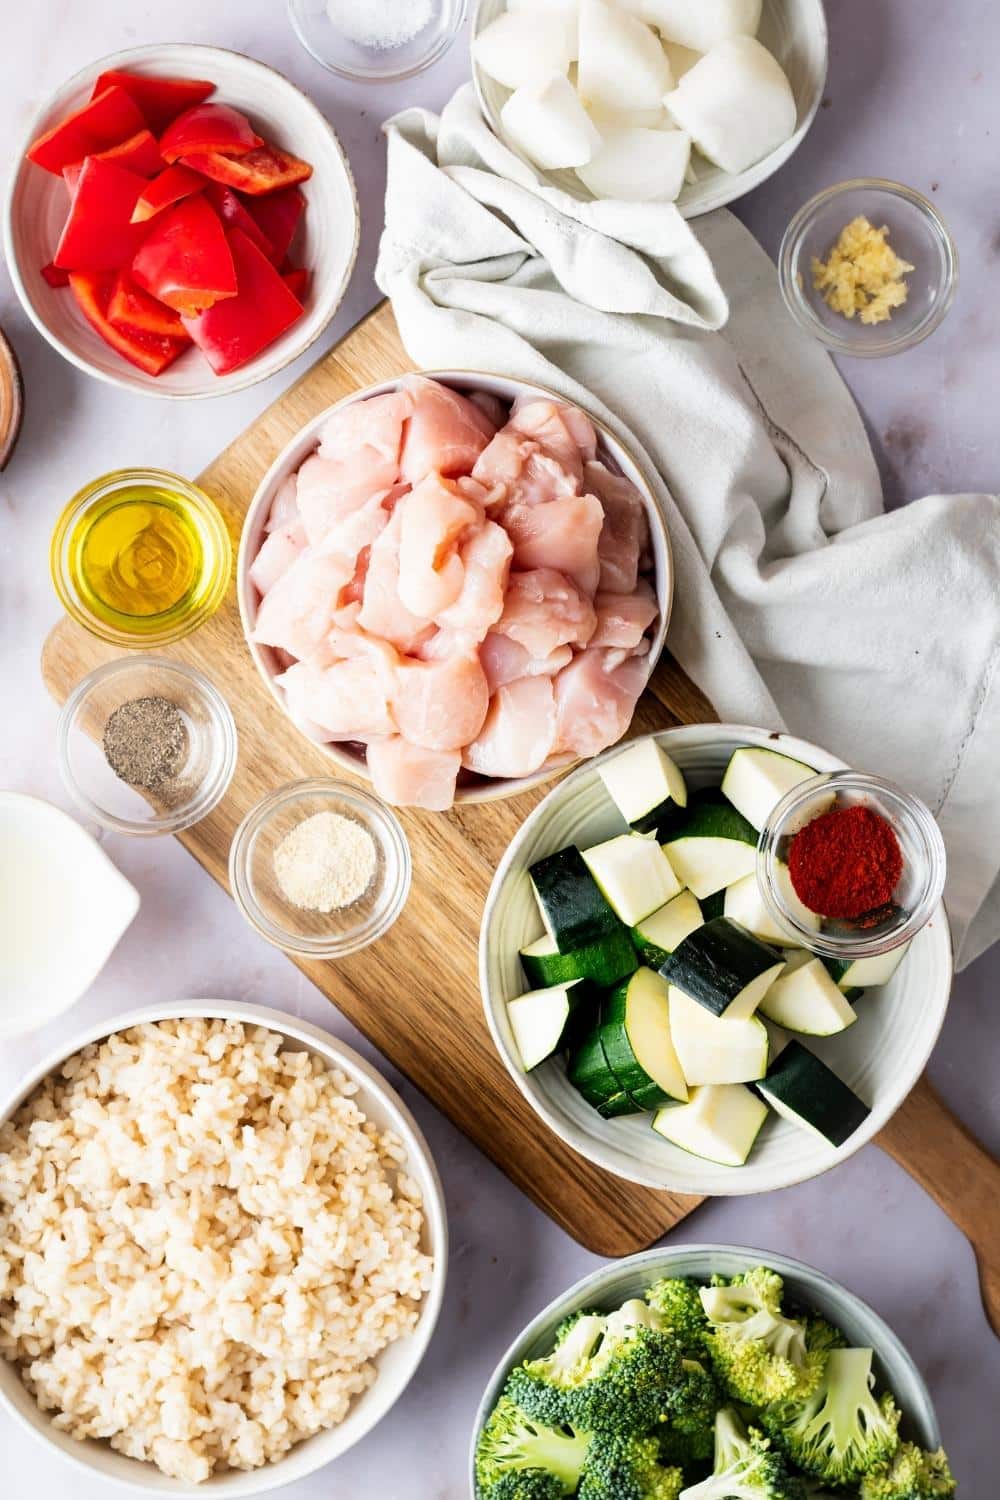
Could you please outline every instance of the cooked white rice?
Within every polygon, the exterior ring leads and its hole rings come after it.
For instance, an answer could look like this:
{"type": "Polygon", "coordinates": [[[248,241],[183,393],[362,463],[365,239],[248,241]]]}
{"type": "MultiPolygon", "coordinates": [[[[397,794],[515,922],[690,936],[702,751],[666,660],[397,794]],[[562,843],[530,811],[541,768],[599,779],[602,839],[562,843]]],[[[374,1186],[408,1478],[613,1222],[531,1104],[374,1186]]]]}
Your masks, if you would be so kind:
{"type": "Polygon", "coordinates": [[[191,1019],[138,1026],[86,1047],[50,1076],[0,1131],[0,1350],[59,1428],[80,1439],[98,1438],[187,1482],[201,1482],[218,1468],[250,1469],[280,1459],[296,1442],[342,1421],[356,1396],[374,1383],[378,1352],[414,1329],[433,1268],[420,1246],[422,1215],[419,1189],[402,1170],[403,1144],[365,1119],[352,1097],[357,1085],[306,1051],[290,1050],[280,1035],[233,1021],[191,1019]]]}

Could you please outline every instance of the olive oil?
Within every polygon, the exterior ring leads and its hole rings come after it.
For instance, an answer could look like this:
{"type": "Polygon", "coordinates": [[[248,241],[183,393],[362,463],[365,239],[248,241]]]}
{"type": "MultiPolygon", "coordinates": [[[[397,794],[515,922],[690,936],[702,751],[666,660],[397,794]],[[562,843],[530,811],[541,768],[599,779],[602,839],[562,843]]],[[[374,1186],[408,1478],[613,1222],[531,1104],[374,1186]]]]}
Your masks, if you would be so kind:
{"type": "Polygon", "coordinates": [[[160,644],[184,634],[211,613],[221,600],[228,582],[231,555],[226,527],[208,497],[185,481],[161,471],[147,470],[108,476],[77,496],[59,521],[53,541],[53,575],[57,590],[72,615],[104,638],[129,643],[160,644]]]}

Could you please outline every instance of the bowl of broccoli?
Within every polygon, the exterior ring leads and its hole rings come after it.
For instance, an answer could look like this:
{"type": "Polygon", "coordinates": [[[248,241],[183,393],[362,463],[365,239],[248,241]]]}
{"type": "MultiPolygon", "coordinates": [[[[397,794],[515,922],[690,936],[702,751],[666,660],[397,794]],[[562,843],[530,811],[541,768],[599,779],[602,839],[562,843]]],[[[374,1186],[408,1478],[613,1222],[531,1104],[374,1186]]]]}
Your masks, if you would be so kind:
{"type": "Polygon", "coordinates": [[[956,1493],[931,1398],[913,1359],[889,1326],[860,1298],[819,1271],[791,1258],[737,1247],[696,1245],[656,1249],[607,1266],[583,1279],[539,1313],[502,1357],[482,1399],[471,1447],[471,1494],[482,1500],[775,1500],[947,1500],[956,1493]]]}

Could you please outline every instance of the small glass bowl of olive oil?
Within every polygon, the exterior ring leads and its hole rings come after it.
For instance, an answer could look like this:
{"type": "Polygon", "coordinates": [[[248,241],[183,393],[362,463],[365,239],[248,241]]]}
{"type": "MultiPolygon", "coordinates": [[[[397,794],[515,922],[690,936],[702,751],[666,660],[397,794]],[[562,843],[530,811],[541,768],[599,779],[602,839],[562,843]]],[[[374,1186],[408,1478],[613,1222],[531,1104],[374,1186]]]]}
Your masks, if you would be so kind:
{"type": "Polygon", "coordinates": [[[51,542],[50,563],[54,587],[67,613],[96,636],[119,646],[145,648],[173,643],[199,626],[219,607],[228,586],[232,562],[231,540],[221,514],[210,498],[190,482],[165,470],[121,470],[91,482],[68,503],[58,521],[51,542]]]}

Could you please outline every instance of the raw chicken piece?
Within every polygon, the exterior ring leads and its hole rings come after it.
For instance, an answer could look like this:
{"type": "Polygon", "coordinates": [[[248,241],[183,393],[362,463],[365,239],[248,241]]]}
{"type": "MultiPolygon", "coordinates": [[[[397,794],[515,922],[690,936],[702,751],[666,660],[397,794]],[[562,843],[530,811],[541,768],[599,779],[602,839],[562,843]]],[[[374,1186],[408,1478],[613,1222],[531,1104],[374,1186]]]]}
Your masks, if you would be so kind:
{"type": "Polygon", "coordinates": [[[389,484],[397,478],[404,422],[413,412],[413,399],[406,390],[398,390],[356,401],[333,412],[321,429],[318,452],[321,458],[356,466],[361,469],[393,470],[389,484]]]}
{"type": "Polygon", "coordinates": [[[447,387],[421,376],[407,376],[402,386],[413,400],[414,408],[405,429],[399,466],[402,477],[414,485],[434,471],[446,475],[468,474],[495,431],[494,424],[478,405],[447,387]]]}
{"type": "Polygon", "coordinates": [[[502,487],[506,490],[519,480],[529,455],[539,451],[539,445],[508,426],[497,432],[478,457],[472,471],[472,477],[491,489],[502,487]]]}
{"type": "Polygon", "coordinates": [[[556,731],[556,713],[552,680],[547,676],[524,677],[500,687],[492,697],[486,718],[478,737],[467,745],[462,760],[466,767],[483,775],[495,777],[524,777],[539,769],[553,748],[556,731]]]}
{"type": "Polygon", "coordinates": [[[367,763],[376,793],[389,803],[398,806],[414,806],[437,811],[448,810],[453,806],[457,777],[462,763],[459,750],[435,751],[411,744],[400,735],[370,742],[367,749],[367,763]]]}
{"type": "Polygon", "coordinates": [[[269,532],[282,527],[291,525],[296,522],[301,525],[297,495],[297,475],[293,474],[284,480],[279,486],[273,499],[265,531],[269,532]]]}
{"type": "Polygon", "coordinates": [[[587,463],[585,471],[585,485],[603,504],[605,519],[598,546],[601,570],[599,587],[601,591],[628,594],[633,592],[636,586],[641,555],[649,544],[649,528],[642,495],[628,479],[612,472],[601,463],[587,463]]]}
{"type": "Polygon", "coordinates": [[[299,660],[312,656],[322,644],[330,628],[339,593],[353,576],[354,563],[346,564],[342,558],[319,555],[307,548],[262,599],[251,636],[256,643],[281,648],[299,660]]]}
{"type": "Polygon", "coordinates": [[[332,665],[321,668],[306,662],[298,662],[286,672],[281,680],[289,700],[303,716],[326,733],[328,739],[354,739],[395,733],[396,725],[388,706],[384,682],[378,669],[369,659],[359,658],[335,661],[332,665]]]}
{"type": "Polygon", "coordinates": [[[598,586],[601,572],[599,542],[605,520],[604,509],[599,499],[592,495],[569,495],[538,505],[510,504],[503,511],[503,523],[514,545],[514,566],[520,570],[544,568],[559,570],[571,578],[584,594],[592,597],[598,586]]]}
{"type": "Polygon", "coordinates": [[[588,417],[579,409],[545,398],[527,397],[517,399],[513,406],[509,424],[510,428],[534,440],[568,472],[576,476],[578,488],[582,478],[583,461],[593,459],[596,453],[596,433],[588,417]]]}
{"type": "Polygon", "coordinates": [[[250,580],[262,595],[266,594],[288,570],[305,548],[305,537],[300,525],[293,522],[269,532],[249,570],[250,580]]]}
{"type": "Polygon", "coordinates": [[[476,645],[483,640],[490,628],[502,614],[513,549],[505,529],[487,519],[474,534],[461,546],[459,555],[464,569],[464,579],[457,600],[435,617],[441,627],[468,635],[476,645]]]}
{"type": "Polygon", "coordinates": [[[314,743],[325,744],[330,742],[331,736],[328,731],[308,718],[304,711],[302,699],[302,674],[296,670],[302,664],[295,663],[274,679],[274,683],[283,690],[286,709],[290,718],[299,730],[314,743]]]}
{"type": "Polygon", "coordinates": [[[487,506],[494,507],[505,502],[517,501],[527,505],[538,505],[561,496],[579,494],[582,469],[578,462],[565,468],[558,458],[544,451],[535,439],[527,437],[508,426],[497,434],[477,461],[473,476],[489,487],[487,506]]]}
{"type": "Polygon", "coordinates": [[[429,636],[411,653],[423,661],[446,661],[456,657],[467,657],[476,655],[478,642],[466,632],[446,628],[435,628],[429,636]]]}
{"type": "Polygon", "coordinates": [[[370,634],[358,626],[357,621],[359,606],[355,603],[337,611],[333,625],[326,638],[322,649],[326,664],[341,660],[365,660],[377,674],[386,698],[391,697],[396,685],[396,669],[399,663],[399,655],[392,645],[381,638],[370,634]]]}
{"type": "Polygon", "coordinates": [[[428,662],[405,659],[397,667],[391,705],[399,730],[412,743],[430,749],[460,749],[478,734],[487,713],[489,697],[485,676],[476,655],[428,662]]]}
{"type": "Polygon", "coordinates": [[[323,541],[332,528],[365,504],[375,494],[386,495],[394,485],[396,479],[395,464],[361,470],[349,462],[330,461],[314,454],[304,462],[298,473],[298,503],[309,544],[317,545],[323,541]]]}
{"type": "Polygon", "coordinates": [[[639,580],[635,593],[628,595],[600,592],[595,596],[594,603],[597,616],[597,625],[589,644],[590,648],[609,647],[633,649],[639,645],[646,631],[657,617],[658,607],[654,591],[646,580],[639,580]]]}
{"type": "Polygon", "coordinates": [[[431,620],[413,614],[403,604],[399,596],[399,560],[402,525],[402,507],[397,503],[386,527],[372,546],[364,586],[362,606],[358,623],[371,634],[382,637],[404,652],[411,653],[434,632],[431,620]]]}
{"type": "Polygon", "coordinates": [[[553,676],[572,660],[573,650],[569,644],[557,647],[549,656],[538,659],[532,657],[524,647],[512,638],[491,631],[481,645],[479,655],[491,696],[500,687],[526,676],[553,676]]]}
{"type": "Polygon", "coordinates": [[[402,516],[400,541],[398,591],[403,604],[415,615],[433,619],[455,601],[462,589],[465,571],[458,550],[460,544],[482,519],[480,508],[463,496],[455,484],[435,473],[429,473],[397,507],[402,516]]]}
{"type": "Polygon", "coordinates": [[[619,740],[628,727],[649,675],[649,663],[647,657],[632,657],[608,671],[607,667],[618,658],[615,652],[587,649],[559,673],[554,682],[557,722],[555,749],[572,751],[579,757],[592,757],[619,740]]]}
{"type": "Polygon", "coordinates": [[[640,657],[648,657],[652,644],[649,637],[645,637],[633,647],[615,647],[607,649],[604,667],[605,672],[611,672],[627,660],[640,657]]]}
{"type": "Polygon", "coordinates": [[[592,604],[568,578],[553,569],[538,569],[532,571],[511,573],[503,613],[495,628],[496,632],[517,641],[535,659],[547,659],[560,645],[569,644],[583,646],[588,642],[596,625],[596,615],[592,604]]]}
{"type": "MultiPolygon", "coordinates": [[[[371,547],[388,524],[390,518],[383,506],[386,496],[385,492],[373,496],[362,506],[341,520],[332,527],[317,550],[317,556],[337,558],[343,568],[346,588],[353,581],[361,551],[371,547]]],[[[338,597],[336,605],[348,602],[338,597]]]]}

